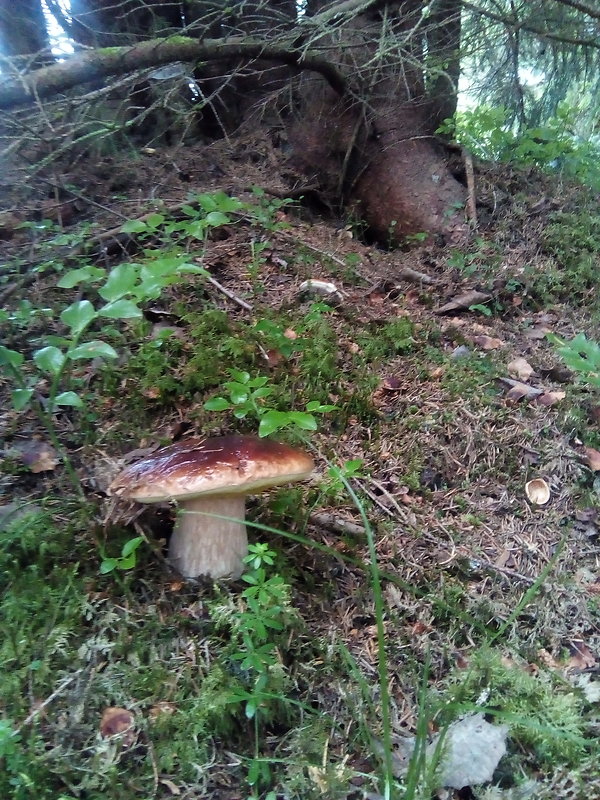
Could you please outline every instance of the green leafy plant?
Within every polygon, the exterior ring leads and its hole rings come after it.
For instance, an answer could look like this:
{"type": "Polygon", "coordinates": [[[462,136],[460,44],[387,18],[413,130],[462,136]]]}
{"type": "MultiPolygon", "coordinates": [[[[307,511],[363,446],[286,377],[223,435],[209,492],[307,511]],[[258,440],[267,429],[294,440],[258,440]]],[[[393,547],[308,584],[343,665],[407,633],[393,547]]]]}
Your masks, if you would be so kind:
{"type": "Polygon", "coordinates": [[[577,375],[579,381],[595,388],[600,388],[600,346],[596,341],[587,339],[584,333],[580,333],[570,341],[564,341],[552,334],[546,335],[557,347],[557,351],[569,369],[573,370],[577,375]]]}
{"type": "Polygon", "coordinates": [[[99,570],[101,574],[107,574],[117,570],[124,571],[134,568],[137,562],[137,551],[144,540],[143,537],[136,537],[130,539],[123,544],[120,557],[103,557],[99,570]]]}
{"type": "Polygon", "coordinates": [[[518,163],[528,166],[534,165],[553,172],[560,172],[594,188],[600,187],[600,170],[598,166],[598,147],[586,138],[578,136],[575,131],[579,109],[567,103],[560,103],[553,116],[540,125],[517,130],[505,108],[484,106],[459,112],[451,119],[446,119],[437,131],[442,134],[451,135],[477,157],[484,159],[518,163]]]}
{"type": "Polygon", "coordinates": [[[306,404],[305,411],[281,411],[264,405],[264,401],[274,393],[274,387],[267,385],[269,381],[268,377],[262,376],[252,377],[247,371],[228,370],[232,380],[226,382],[222,385],[227,391],[229,397],[217,396],[205,402],[204,409],[211,411],[231,411],[238,420],[251,416],[259,421],[258,436],[264,437],[283,429],[293,427],[313,432],[318,426],[315,414],[329,412],[336,408],[332,405],[323,405],[316,401],[311,401],[306,404]]]}
{"type": "Polygon", "coordinates": [[[284,699],[280,693],[278,677],[279,665],[276,635],[282,632],[293,616],[293,610],[290,605],[290,588],[279,574],[271,574],[277,554],[267,544],[258,543],[249,545],[249,553],[244,560],[247,568],[241,579],[249,586],[241,593],[241,602],[234,612],[220,608],[215,609],[213,614],[218,624],[226,623],[231,631],[230,657],[244,676],[243,685],[231,691],[230,702],[243,704],[244,714],[254,725],[254,757],[249,760],[246,781],[253,791],[252,798],[258,798],[260,790],[271,784],[272,778],[269,760],[260,755],[260,726],[275,698],[284,699]]]}

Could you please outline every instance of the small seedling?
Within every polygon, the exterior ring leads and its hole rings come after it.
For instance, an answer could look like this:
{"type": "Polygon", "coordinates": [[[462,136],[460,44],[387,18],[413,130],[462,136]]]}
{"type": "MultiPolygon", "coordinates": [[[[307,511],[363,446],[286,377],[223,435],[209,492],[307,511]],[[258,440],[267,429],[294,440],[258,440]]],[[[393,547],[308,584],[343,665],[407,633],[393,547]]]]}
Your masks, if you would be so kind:
{"type": "Polygon", "coordinates": [[[104,557],[100,565],[99,570],[100,574],[108,574],[116,570],[126,571],[135,567],[137,560],[137,551],[143,541],[143,537],[136,537],[125,542],[122,548],[120,557],[104,557]]]}
{"type": "Polygon", "coordinates": [[[547,334],[548,339],[557,346],[557,351],[561,356],[567,367],[576,373],[579,381],[595,388],[600,388],[600,346],[596,341],[587,339],[583,332],[570,341],[565,341],[552,334],[547,334]]]}
{"type": "Polygon", "coordinates": [[[298,428],[302,430],[313,431],[318,427],[314,414],[328,412],[335,409],[335,405],[323,405],[316,401],[311,401],[305,405],[305,411],[281,411],[264,405],[264,400],[273,394],[275,388],[267,385],[269,380],[266,376],[251,377],[249,373],[236,370],[230,370],[231,381],[224,382],[223,387],[228,391],[228,397],[219,396],[210,399],[204,405],[205,409],[211,411],[231,411],[238,420],[252,415],[259,420],[258,436],[264,437],[284,428],[298,428]]]}

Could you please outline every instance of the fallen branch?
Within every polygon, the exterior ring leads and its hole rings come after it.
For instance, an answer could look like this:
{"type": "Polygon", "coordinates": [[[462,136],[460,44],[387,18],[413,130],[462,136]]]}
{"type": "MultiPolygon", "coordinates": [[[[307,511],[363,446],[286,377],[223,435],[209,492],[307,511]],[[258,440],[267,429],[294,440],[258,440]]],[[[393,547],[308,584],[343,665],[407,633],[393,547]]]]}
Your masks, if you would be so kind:
{"type": "Polygon", "coordinates": [[[312,71],[321,74],[338,95],[344,95],[347,81],[337,67],[331,62],[319,55],[297,48],[292,41],[275,44],[267,44],[244,37],[201,40],[180,36],[178,37],[153,39],[129,46],[94,49],[23,75],[9,76],[0,85],[0,108],[10,109],[25,105],[57,95],[82,84],[151,67],[156,67],[175,62],[192,62],[222,60],[236,58],[277,62],[302,70],[312,71]]]}

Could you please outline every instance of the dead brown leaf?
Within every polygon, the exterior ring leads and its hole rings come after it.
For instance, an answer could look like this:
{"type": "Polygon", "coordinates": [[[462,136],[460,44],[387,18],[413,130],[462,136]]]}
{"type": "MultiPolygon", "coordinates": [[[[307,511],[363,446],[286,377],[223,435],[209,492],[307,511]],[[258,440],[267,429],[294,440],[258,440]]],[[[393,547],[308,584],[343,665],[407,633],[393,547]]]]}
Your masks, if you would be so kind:
{"type": "Polygon", "coordinates": [[[484,303],[490,300],[492,296],[488,293],[484,293],[476,290],[472,290],[454,297],[434,312],[437,314],[444,314],[462,310],[468,310],[471,306],[484,303]]]}
{"type": "Polygon", "coordinates": [[[550,328],[546,326],[536,326],[538,327],[528,328],[524,333],[524,338],[531,340],[543,340],[548,332],[550,332],[550,328]]]}
{"type": "Polygon", "coordinates": [[[584,641],[579,639],[568,642],[568,647],[571,655],[568,661],[567,666],[568,671],[577,671],[589,669],[596,666],[597,660],[595,655],[584,641]]]}
{"type": "Polygon", "coordinates": [[[35,474],[48,471],[53,471],[59,462],[58,455],[53,447],[46,442],[36,439],[21,441],[14,445],[14,449],[24,464],[28,467],[31,472],[35,474]]]}
{"type": "Polygon", "coordinates": [[[535,397],[535,402],[543,406],[550,407],[554,405],[562,400],[566,397],[566,392],[560,391],[552,391],[548,392],[545,392],[536,398],[535,397]]]}
{"type": "Polygon", "coordinates": [[[527,381],[534,371],[532,366],[522,357],[517,357],[507,365],[507,373],[513,378],[523,382],[527,381]]]}
{"type": "Polygon", "coordinates": [[[126,709],[121,707],[107,707],[103,712],[100,723],[100,734],[105,738],[122,735],[122,742],[124,747],[129,747],[134,741],[136,737],[134,726],[134,717],[132,713],[126,709]]]}
{"type": "Polygon", "coordinates": [[[594,448],[588,447],[584,447],[585,459],[589,468],[595,472],[600,470],[600,452],[594,448]]]}
{"type": "Polygon", "coordinates": [[[486,335],[480,335],[473,337],[473,343],[477,346],[486,351],[497,349],[505,346],[505,342],[502,339],[490,337],[486,335]]]}

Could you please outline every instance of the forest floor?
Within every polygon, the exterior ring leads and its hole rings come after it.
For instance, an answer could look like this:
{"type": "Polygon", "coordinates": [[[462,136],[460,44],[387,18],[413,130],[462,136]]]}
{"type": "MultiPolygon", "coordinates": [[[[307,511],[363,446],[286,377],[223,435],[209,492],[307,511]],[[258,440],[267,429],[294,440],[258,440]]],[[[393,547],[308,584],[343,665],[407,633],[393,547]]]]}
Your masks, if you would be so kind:
{"type": "Polygon", "coordinates": [[[598,493],[600,401],[591,376],[567,368],[549,334],[568,341],[581,332],[599,339],[600,217],[593,193],[531,170],[481,165],[477,177],[478,228],[461,248],[414,240],[392,251],[361,243],[361,229],[351,220],[323,222],[301,205],[250,189],[258,185],[286,195],[269,181],[269,155],[253,142],[230,150],[225,144],[177,153],[149,152],[72,167],[60,192],[47,183],[8,194],[13,176],[3,178],[4,202],[12,211],[2,219],[1,339],[4,346],[0,422],[4,451],[0,481],[0,626],[0,795],[18,799],[133,798],[345,798],[599,798],[600,600],[598,493]],[[318,466],[309,482],[275,490],[249,502],[250,541],[269,544],[275,562],[247,570],[264,591],[253,607],[247,581],[184,581],[171,570],[165,557],[175,510],[167,505],[129,507],[108,496],[106,487],[126,462],[186,436],[254,433],[269,408],[282,412],[284,428],[273,436],[311,449],[318,466]],[[139,318],[125,304],[92,319],[76,343],[78,322],[62,310],[76,302],[78,314],[122,299],[143,309],[139,318]],[[316,414],[317,430],[301,430],[287,414],[317,403],[333,409],[316,414]],[[124,262],[138,282],[116,294],[124,262]],[[228,400],[221,412],[203,404],[218,396],[228,400]],[[252,396],[258,375],[270,393],[252,396]],[[190,274],[180,265],[202,266],[209,274],[190,274]],[[450,743],[431,755],[442,733],[450,743]],[[305,288],[307,279],[330,285],[305,288]],[[225,386],[234,379],[248,391],[225,386]]]}

